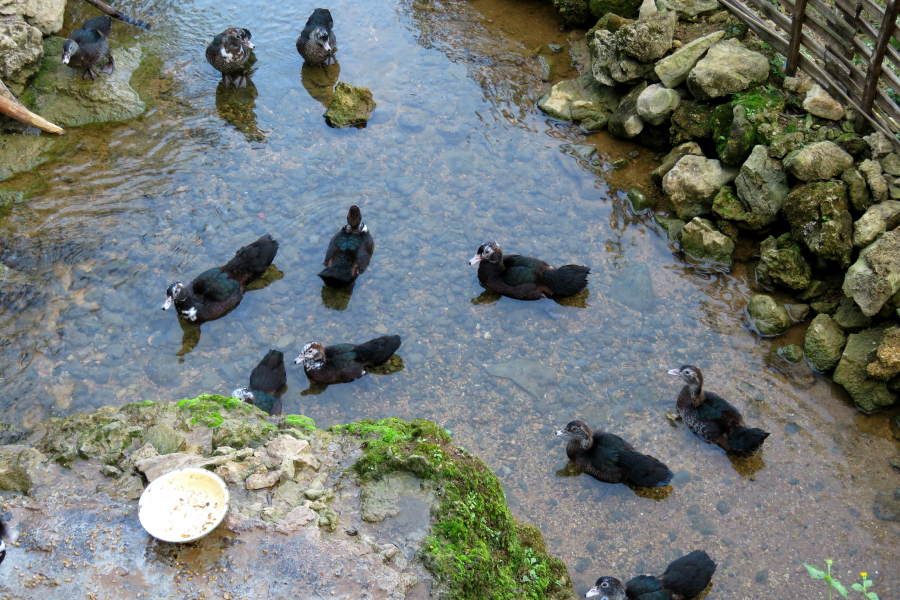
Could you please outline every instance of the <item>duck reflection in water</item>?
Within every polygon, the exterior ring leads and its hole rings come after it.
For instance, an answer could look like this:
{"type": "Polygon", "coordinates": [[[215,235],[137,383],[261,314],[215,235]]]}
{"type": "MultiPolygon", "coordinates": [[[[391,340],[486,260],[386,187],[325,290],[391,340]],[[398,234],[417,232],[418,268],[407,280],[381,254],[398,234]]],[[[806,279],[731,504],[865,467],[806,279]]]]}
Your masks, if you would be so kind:
{"type": "Polygon", "coordinates": [[[302,67],[301,74],[301,82],[303,86],[312,98],[318,101],[327,108],[330,104],[335,86],[339,78],[340,72],[340,65],[336,63],[328,65],[316,65],[309,62],[305,62],[302,67]]]}
{"type": "Polygon", "coordinates": [[[219,117],[244,135],[248,142],[257,142],[261,143],[266,141],[265,132],[259,129],[255,112],[255,100],[258,95],[257,88],[249,79],[245,79],[247,87],[237,88],[231,88],[220,82],[216,89],[216,107],[219,117]]]}
{"type": "Polygon", "coordinates": [[[323,285],[321,291],[322,304],[330,309],[338,311],[342,311],[348,308],[351,297],[355,286],[355,281],[347,286],[341,287],[333,287],[326,284],[323,285]]]}

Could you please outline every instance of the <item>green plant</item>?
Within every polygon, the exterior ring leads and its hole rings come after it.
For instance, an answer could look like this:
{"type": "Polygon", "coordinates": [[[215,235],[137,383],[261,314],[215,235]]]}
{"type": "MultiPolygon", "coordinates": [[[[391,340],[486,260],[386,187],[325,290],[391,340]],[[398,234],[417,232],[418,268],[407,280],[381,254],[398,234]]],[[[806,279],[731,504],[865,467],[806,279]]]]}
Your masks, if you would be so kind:
{"type": "MultiPolygon", "coordinates": [[[[831,575],[831,568],[834,560],[826,559],[826,571],[812,565],[804,564],[810,576],[815,579],[823,579],[829,584],[828,593],[828,599],[832,600],[832,589],[836,590],[842,597],[846,598],[848,594],[847,588],[831,575]]],[[[872,582],[867,579],[867,572],[861,572],[862,584],[858,583],[852,584],[851,589],[860,593],[868,600],[880,600],[877,594],[867,590],[872,586],[872,582]]]]}

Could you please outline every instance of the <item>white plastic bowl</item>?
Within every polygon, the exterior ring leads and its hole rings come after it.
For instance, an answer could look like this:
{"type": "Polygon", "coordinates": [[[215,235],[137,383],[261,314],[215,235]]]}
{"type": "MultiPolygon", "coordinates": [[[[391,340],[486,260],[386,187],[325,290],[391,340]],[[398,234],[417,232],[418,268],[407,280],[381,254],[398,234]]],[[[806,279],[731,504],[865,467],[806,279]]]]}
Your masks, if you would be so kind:
{"type": "Polygon", "coordinates": [[[212,472],[199,468],[188,468],[170,472],[154,480],[144,491],[139,502],[139,519],[146,531],[156,538],[167,542],[182,543],[196,540],[208,534],[218,526],[226,515],[230,496],[227,486],[221,478],[212,472]]]}

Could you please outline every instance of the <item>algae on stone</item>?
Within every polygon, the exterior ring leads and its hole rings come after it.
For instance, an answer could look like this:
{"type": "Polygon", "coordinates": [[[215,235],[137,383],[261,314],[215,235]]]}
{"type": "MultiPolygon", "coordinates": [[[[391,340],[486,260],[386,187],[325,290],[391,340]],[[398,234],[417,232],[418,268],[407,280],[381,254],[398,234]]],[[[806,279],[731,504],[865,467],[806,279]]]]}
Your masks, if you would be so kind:
{"type": "Polygon", "coordinates": [[[324,116],[329,125],[338,128],[349,126],[364,127],[372,115],[376,107],[370,89],[355,86],[339,81],[336,86],[329,106],[324,116]]]}

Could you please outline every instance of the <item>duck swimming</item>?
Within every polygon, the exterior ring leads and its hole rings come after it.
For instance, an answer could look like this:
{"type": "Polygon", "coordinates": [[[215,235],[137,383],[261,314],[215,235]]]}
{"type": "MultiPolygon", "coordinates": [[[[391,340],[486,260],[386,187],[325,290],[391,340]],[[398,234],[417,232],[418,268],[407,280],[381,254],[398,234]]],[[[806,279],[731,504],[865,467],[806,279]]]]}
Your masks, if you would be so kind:
{"type": "Polygon", "coordinates": [[[180,282],[173,283],[166,290],[167,297],[162,309],[166,310],[174,304],[179,315],[191,321],[206,321],[218,318],[236,306],[242,298],[245,284],[263,274],[275,258],[279,244],[267,233],[254,242],[238,250],[234,257],[226,265],[207,270],[194,279],[186,286],[180,282]]]}
{"type": "Polygon", "coordinates": [[[591,268],[579,265],[565,265],[556,269],[540,259],[516,255],[503,255],[502,249],[497,242],[488,242],[479,247],[476,254],[468,263],[473,266],[479,264],[478,275],[480,283],[485,287],[510,298],[525,300],[571,296],[579,292],[587,286],[587,277],[591,268]]]}
{"type": "Polygon", "coordinates": [[[99,74],[93,69],[97,63],[106,62],[105,66],[100,69],[100,73],[111,74],[115,71],[114,59],[107,38],[111,30],[112,22],[109,16],[105,15],[90,19],[83,24],[81,28],[73,32],[63,44],[62,63],[76,69],[85,69],[82,78],[96,80],[99,74]]]}
{"type": "Polygon", "coordinates": [[[397,335],[386,335],[358,345],[350,344],[338,344],[326,347],[319,342],[312,342],[305,345],[301,353],[295,360],[294,364],[303,364],[306,375],[310,380],[321,383],[332,383],[352,381],[366,374],[366,367],[379,366],[387,361],[401,345],[401,338],[397,335]]]}
{"type": "Polygon", "coordinates": [[[250,40],[252,35],[248,29],[232,27],[217,35],[206,49],[205,55],[208,62],[216,69],[222,73],[222,80],[226,88],[232,84],[237,88],[247,88],[247,79],[244,67],[250,56],[251,50],[256,47],[250,40]]]}
{"type": "Polygon", "coordinates": [[[328,9],[316,8],[309,18],[296,43],[297,50],[306,62],[317,65],[326,65],[331,61],[337,62],[334,56],[337,50],[336,38],[332,30],[333,26],[333,19],[328,9]]]}
{"type": "Polygon", "coordinates": [[[747,428],[739,411],[722,397],[714,393],[703,391],[703,374],[697,366],[685,365],[679,368],[669,370],[667,374],[681,377],[686,382],[677,399],[676,407],[683,420],[693,432],[708,442],[717,444],[728,452],[740,456],[748,456],[758,451],[770,433],[758,428],[747,428]]]}
{"type": "Polygon", "coordinates": [[[317,275],[328,285],[334,287],[344,287],[354,282],[357,277],[366,270],[374,249],[374,241],[366,226],[361,220],[361,213],[358,205],[352,205],[348,212],[346,226],[333,236],[329,244],[324,262],[325,268],[317,275]]]}
{"type": "Polygon", "coordinates": [[[279,415],[283,412],[281,398],[286,382],[286,373],[283,353],[274,349],[269,352],[253,370],[250,375],[250,383],[249,387],[237,389],[232,392],[232,396],[256,406],[271,415],[279,415]]]}
{"type": "Polygon", "coordinates": [[[672,562],[661,576],[650,576],[644,575],[633,578],[623,585],[617,578],[605,576],[597,579],[594,587],[586,593],[586,598],[599,597],[599,600],[689,600],[701,594],[710,583],[717,567],[705,551],[697,550],[672,562]]]}
{"type": "Polygon", "coordinates": [[[665,464],[653,457],[636,452],[632,446],[616,435],[598,430],[594,432],[584,421],[574,420],[555,433],[559,436],[571,436],[565,449],[569,460],[585,472],[602,481],[609,483],[628,483],[641,487],[664,487],[671,481],[673,474],[665,464]]]}

